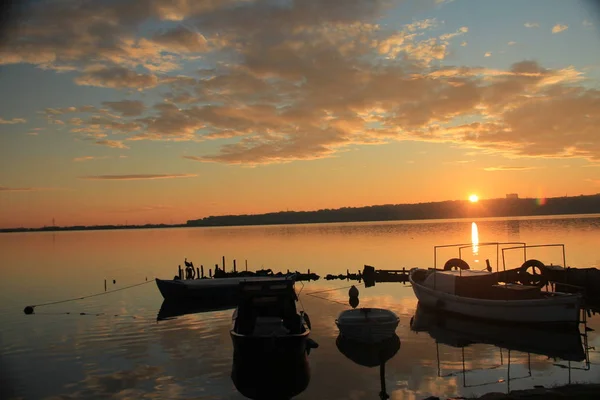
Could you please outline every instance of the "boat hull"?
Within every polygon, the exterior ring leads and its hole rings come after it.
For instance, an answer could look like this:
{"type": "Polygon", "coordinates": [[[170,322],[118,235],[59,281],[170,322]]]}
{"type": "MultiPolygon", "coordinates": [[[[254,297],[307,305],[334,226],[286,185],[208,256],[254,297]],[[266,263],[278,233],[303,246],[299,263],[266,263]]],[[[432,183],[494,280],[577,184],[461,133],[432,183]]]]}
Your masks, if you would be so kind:
{"type": "Polygon", "coordinates": [[[247,282],[279,279],[283,280],[291,278],[287,277],[276,278],[270,277],[234,277],[230,278],[221,278],[190,280],[164,280],[156,278],[156,284],[161,294],[165,300],[174,300],[178,301],[191,299],[198,301],[226,303],[236,304],[238,293],[238,287],[241,282],[247,282]]]}
{"type": "Polygon", "coordinates": [[[414,281],[411,273],[409,277],[414,292],[419,302],[428,307],[474,318],[528,324],[575,324],[579,323],[582,300],[581,295],[558,295],[550,299],[502,300],[494,300],[463,297],[452,294],[434,290],[414,281]]]}

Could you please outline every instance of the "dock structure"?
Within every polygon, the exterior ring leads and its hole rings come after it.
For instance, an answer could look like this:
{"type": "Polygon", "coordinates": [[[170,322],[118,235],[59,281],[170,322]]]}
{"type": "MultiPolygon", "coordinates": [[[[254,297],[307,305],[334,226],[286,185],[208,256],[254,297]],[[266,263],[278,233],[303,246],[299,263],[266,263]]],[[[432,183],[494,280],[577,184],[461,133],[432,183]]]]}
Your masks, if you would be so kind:
{"type": "Polygon", "coordinates": [[[248,271],[248,264],[246,259],[245,264],[245,271],[237,271],[237,262],[234,258],[231,271],[225,271],[225,258],[223,255],[222,260],[222,267],[215,263],[213,274],[213,269],[208,268],[208,277],[204,272],[204,266],[194,267],[193,263],[185,260],[185,269],[181,268],[181,265],[178,266],[178,275],[175,276],[175,279],[185,280],[221,278],[250,277],[279,277],[294,274],[296,281],[308,281],[320,279],[320,276],[311,272],[309,268],[306,273],[287,270],[287,272],[274,272],[270,269],[262,269],[255,271],[248,271]]]}

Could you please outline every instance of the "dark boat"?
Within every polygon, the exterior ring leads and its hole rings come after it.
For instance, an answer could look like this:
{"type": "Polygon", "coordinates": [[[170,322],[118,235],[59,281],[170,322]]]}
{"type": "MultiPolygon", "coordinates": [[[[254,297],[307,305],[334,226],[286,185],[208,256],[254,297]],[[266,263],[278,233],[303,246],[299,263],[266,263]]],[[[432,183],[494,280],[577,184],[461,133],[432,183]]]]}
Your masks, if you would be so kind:
{"type": "Polygon", "coordinates": [[[238,305],[232,317],[232,328],[230,332],[234,348],[232,372],[231,376],[235,386],[240,393],[251,399],[290,399],[305,390],[310,380],[310,370],[307,356],[311,348],[316,347],[316,343],[309,339],[310,329],[310,321],[305,313],[297,311],[296,306],[297,297],[294,288],[294,280],[272,280],[267,281],[243,282],[239,284],[238,305]]]}
{"type": "Polygon", "coordinates": [[[290,274],[279,277],[267,276],[236,277],[216,278],[194,279],[181,279],[165,280],[156,278],[156,284],[161,294],[165,300],[179,300],[212,301],[215,299],[225,302],[236,302],[238,291],[238,287],[241,282],[247,282],[281,280],[295,280],[295,274],[290,274]]]}

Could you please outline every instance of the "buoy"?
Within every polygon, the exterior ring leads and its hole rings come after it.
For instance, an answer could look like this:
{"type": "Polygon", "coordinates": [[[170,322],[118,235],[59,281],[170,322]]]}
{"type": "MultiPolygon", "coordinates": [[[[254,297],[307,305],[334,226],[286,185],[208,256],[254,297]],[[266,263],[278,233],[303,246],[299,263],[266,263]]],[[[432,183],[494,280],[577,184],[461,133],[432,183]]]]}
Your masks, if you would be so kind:
{"type": "Polygon", "coordinates": [[[35,309],[31,306],[26,306],[24,309],[24,313],[28,315],[33,314],[34,310],[35,309]]]}
{"type": "Polygon", "coordinates": [[[357,288],[353,285],[349,290],[348,295],[349,293],[349,297],[357,297],[359,296],[359,292],[357,288]]]}
{"type": "Polygon", "coordinates": [[[359,304],[359,298],[357,297],[351,297],[350,296],[349,303],[352,308],[356,308],[359,304]]]}

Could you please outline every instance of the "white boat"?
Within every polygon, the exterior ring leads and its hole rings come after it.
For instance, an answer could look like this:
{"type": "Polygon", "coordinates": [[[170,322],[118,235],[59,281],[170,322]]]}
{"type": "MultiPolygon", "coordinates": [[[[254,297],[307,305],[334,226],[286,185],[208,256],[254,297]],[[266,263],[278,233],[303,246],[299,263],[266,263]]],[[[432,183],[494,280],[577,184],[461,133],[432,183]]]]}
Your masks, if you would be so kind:
{"type": "Polygon", "coordinates": [[[375,343],[391,338],[394,334],[399,322],[398,316],[390,310],[375,308],[359,308],[344,311],[339,315],[335,322],[342,336],[354,340],[362,342],[375,343]]]}
{"type": "Polygon", "coordinates": [[[541,287],[518,284],[502,284],[498,282],[498,274],[486,271],[462,270],[455,271],[449,270],[429,270],[416,268],[410,271],[409,280],[420,303],[428,307],[471,317],[491,320],[529,324],[548,323],[578,323],[580,319],[580,310],[582,303],[582,294],[543,291],[541,287]]]}

